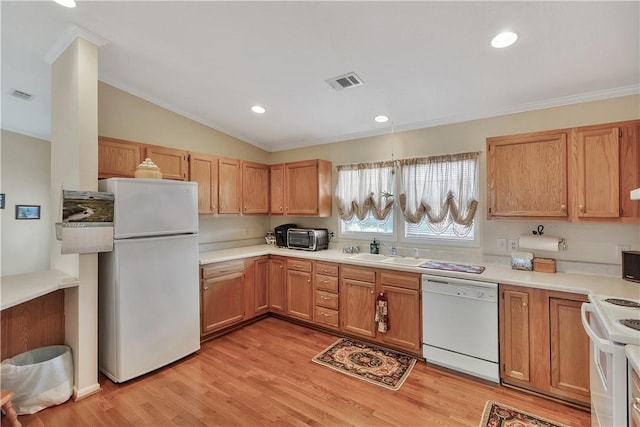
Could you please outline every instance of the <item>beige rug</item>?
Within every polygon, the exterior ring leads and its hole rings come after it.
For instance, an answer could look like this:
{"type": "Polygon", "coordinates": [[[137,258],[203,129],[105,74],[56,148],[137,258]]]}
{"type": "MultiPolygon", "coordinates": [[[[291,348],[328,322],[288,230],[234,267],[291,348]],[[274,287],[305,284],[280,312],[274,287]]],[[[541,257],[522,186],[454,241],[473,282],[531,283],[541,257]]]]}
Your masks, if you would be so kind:
{"type": "Polygon", "coordinates": [[[515,408],[493,401],[487,401],[484,410],[482,418],[479,427],[569,427],[563,424],[558,423],[527,413],[515,408]]]}
{"type": "Polygon", "coordinates": [[[387,349],[347,338],[342,338],[314,357],[311,361],[351,376],[391,390],[398,390],[407,378],[416,362],[416,358],[387,349]]]}

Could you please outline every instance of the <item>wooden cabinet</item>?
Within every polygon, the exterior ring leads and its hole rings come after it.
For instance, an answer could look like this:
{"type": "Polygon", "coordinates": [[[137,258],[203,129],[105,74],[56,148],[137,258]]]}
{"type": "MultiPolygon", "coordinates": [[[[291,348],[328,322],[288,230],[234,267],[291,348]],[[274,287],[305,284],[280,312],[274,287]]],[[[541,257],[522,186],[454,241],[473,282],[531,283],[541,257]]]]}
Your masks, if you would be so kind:
{"type": "Polygon", "coordinates": [[[510,218],[527,217],[566,218],[568,214],[567,175],[568,130],[491,138],[487,138],[487,182],[488,218],[501,217],[510,218]]]}
{"type": "Polygon", "coordinates": [[[284,191],[284,164],[270,165],[270,213],[273,215],[283,215],[285,202],[284,191]]]}
{"type": "Polygon", "coordinates": [[[630,427],[640,427],[640,373],[630,365],[629,368],[629,406],[628,410],[629,416],[629,423],[630,427]]]}
{"type": "Polygon", "coordinates": [[[251,311],[253,316],[264,314],[269,311],[268,290],[269,262],[269,256],[263,256],[247,261],[251,263],[252,271],[251,280],[247,280],[247,295],[251,295],[253,298],[249,298],[251,305],[251,311]]]}
{"type": "Polygon", "coordinates": [[[205,265],[201,269],[201,335],[206,335],[237,323],[245,319],[245,269],[243,260],[239,260],[205,265]]]}
{"type": "Polygon", "coordinates": [[[503,383],[584,405],[590,405],[589,389],[589,369],[589,340],[582,327],[580,315],[581,304],[587,300],[583,295],[514,286],[500,285],[500,350],[501,378],[503,383]]]}
{"type": "Polygon", "coordinates": [[[163,179],[168,179],[186,181],[188,178],[188,153],[187,151],[164,147],[154,146],[145,146],[145,158],[150,158],[161,170],[163,179]]]}
{"type": "Polygon", "coordinates": [[[640,187],[640,120],[635,120],[583,127],[492,138],[487,138],[487,182],[488,218],[554,219],[559,220],[640,223],[640,201],[631,201],[629,195],[630,190],[640,187]]]}
{"type": "Polygon", "coordinates": [[[241,160],[225,158],[219,158],[218,171],[218,213],[223,214],[241,214],[241,209],[242,182],[241,179],[241,160]]]}
{"type": "Polygon", "coordinates": [[[420,275],[418,274],[400,272],[388,270],[379,270],[380,281],[378,293],[384,293],[387,299],[388,308],[389,326],[386,332],[378,334],[379,340],[388,346],[417,353],[422,352],[421,341],[421,326],[420,293],[420,275]]]}
{"type": "Polygon", "coordinates": [[[312,262],[308,260],[304,260],[293,258],[288,258],[286,263],[287,267],[286,292],[286,314],[297,319],[308,321],[313,321],[313,297],[312,274],[312,262]]]}
{"type": "Polygon", "coordinates": [[[142,161],[142,149],[143,145],[138,143],[100,136],[98,139],[98,178],[126,177],[133,178],[137,167],[142,161]]]}
{"type": "Polygon", "coordinates": [[[268,272],[268,290],[267,292],[269,309],[274,312],[281,313],[285,312],[285,285],[286,281],[285,270],[285,259],[280,257],[272,257],[269,259],[268,272]]]}
{"type": "Polygon", "coordinates": [[[339,289],[338,278],[339,268],[338,264],[315,261],[314,266],[314,320],[316,324],[334,329],[339,329],[339,289]]]}
{"type": "Polygon", "coordinates": [[[242,161],[242,194],[243,214],[269,214],[269,166],[267,165],[246,161],[242,161]]]}
{"type": "Polygon", "coordinates": [[[218,199],[218,158],[210,155],[194,153],[189,153],[189,180],[198,183],[198,212],[201,214],[213,214],[217,213],[218,199]]]}
{"type": "Polygon", "coordinates": [[[348,333],[370,338],[376,337],[376,330],[374,318],[375,314],[376,293],[375,270],[366,268],[344,265],[342,267],[340,283],[340,308],[339,313],[341,330],[348,333]]]}
{"type": "Polygon", "coordinates": [[[323,160],[311,160],[285,164],[284,173],[285,215],[312,216],[327,217],[332,215],[331,208],[332,193],[331,182],[331,162],[323,160]]]}

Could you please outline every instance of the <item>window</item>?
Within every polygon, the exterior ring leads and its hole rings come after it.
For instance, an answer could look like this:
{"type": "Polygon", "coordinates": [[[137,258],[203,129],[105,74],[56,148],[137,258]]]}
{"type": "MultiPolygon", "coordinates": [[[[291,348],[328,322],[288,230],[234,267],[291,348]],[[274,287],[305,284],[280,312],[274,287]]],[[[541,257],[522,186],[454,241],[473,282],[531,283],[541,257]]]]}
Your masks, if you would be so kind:
{"type": "Polygon", "coordinates": [[[380,162],[338,166],[338,183],[336,189],[336,203],[341,225],[341,233],[354,234],[393,234],[393,188],[394,166],[393,162],[380,162]]]}

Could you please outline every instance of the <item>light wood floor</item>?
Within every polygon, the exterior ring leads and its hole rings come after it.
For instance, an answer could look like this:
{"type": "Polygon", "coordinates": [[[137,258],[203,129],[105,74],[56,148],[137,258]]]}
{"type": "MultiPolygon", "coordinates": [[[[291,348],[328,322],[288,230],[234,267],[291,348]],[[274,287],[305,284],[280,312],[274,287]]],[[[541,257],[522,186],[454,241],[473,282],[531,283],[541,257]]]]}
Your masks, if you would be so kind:
{"type": "MultiPolygon", "coordinates": [[[[335,341],[337,337],[273,318],[268,318],[204,344],[198,353],[153,373],[120,385],[115,384],[101,376],[102,391],[84,399],[48,408],[36,414],[18,417],[24,426],[66,427],[71,426],[367,426],[478,426],[485,402],[493,400],[572,426],[590,426],[590,413],[503,387],[467,378],[418,362],[400,390],[394,392],[333,371],[312,362],[311,358],[335,341]]],[[[2,427],[7,426],[6,419],[2,416],[2,427]]]]}

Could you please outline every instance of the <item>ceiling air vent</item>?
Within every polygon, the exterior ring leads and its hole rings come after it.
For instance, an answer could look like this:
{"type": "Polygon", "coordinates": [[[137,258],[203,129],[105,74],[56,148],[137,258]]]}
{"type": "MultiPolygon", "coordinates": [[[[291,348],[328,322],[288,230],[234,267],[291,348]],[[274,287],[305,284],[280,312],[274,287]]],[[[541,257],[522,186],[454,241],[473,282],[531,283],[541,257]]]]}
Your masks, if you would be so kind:
{"type": "Polygon", "coordinates": [[[330,85],[336,90],[340,90],[352,87],[363,85],[362,79],[353,72],[326,80],[326,82],[330,85]]]}
{"type": "Polygon", "coordinates": [[[27,101],[31,99],[32,97],[32,95],[26,92],[20,90],[14,89],[13,89],[10,94],[16,97],[27,101]]]}

